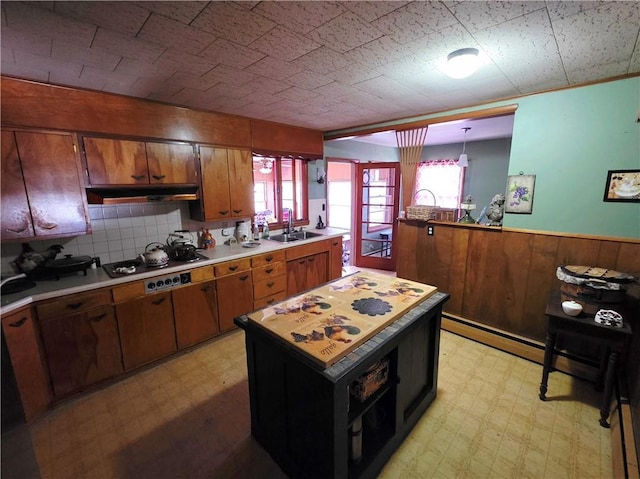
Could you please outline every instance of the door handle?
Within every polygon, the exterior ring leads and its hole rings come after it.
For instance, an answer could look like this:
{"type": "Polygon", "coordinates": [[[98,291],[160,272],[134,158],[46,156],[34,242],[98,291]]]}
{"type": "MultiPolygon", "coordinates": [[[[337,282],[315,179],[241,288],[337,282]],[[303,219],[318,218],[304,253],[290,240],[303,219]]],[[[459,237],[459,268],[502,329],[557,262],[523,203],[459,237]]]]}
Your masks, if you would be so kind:
{"type": "Polygon", "coordinates": [[[275,270],[272,268],[268,269],[267,269],[264,271],[268,274],[272,273],[275,270]]]}
{"type": "Polygon", "coordinates": [[[77,302],[75,303],[71,303],[67,304],[67,308],[74,310],[78,309],[79,308],[83,305],[83,302],[77,302]]]}
{"type": "Polygon", "coordinates": [[[162,303],[167,299],[163,297],[164,298],[157,299],[159,300],[152,301],[152,304],[156,305],[160,305],[162,303]]]}
{"type": "Polygon", "coordinates": [[[235,266],[230,266],[228,269],[231,271],[235,271],[238,267],[237,265],[235,266]]]}
{"type": "Polygon", "coordinates": [[[132,178],[138,181],[144,179],[145,177],[145,175],[131,175],[132,178]]]}
{"type": "Polygon", "coordinates": [[[275,282],[270,282],[265,285],[269,288],[272,288],[275,284],[275,282]]]}
{"type": "Polygon", "coordinates": [[[106,313],[102,313],[102,314],[92,317],[89,318],[89,321],[95,323],[99,322],[106,317],[106,313]]]}
{"type": "Polygon", "coordinates": [[[160,180],[165,178],[167,176],[165,175],[152,175],[153,178],[157,180],[160,180]]]}
{"type": "Polygon", "coordinates": [[[16,327],[14,328],[20,327],[26,322],[27,318],[28,317],[22,317],[21,319],[15,322],[9,324],[10,327],[16,327]]]}
{"type": "Polygon", "coordinates": [[[223,215],[227,215],[229,212],[229,210],[225,210],[223,211],[221,210],[220,209],[219,214],[223,215]]]}
{"type": "Polygon", "coordinates": [[[247,280],[249,276],[247,275],[243,275],[245,276],[241,276],[239,279],[242,281],[246,281],[247,280]]]}
{"type": "Polygon", "coordinates": [[[236,214],[238,214],[242,212],[242,209],[235,209],[232,211],[236,214]]]}

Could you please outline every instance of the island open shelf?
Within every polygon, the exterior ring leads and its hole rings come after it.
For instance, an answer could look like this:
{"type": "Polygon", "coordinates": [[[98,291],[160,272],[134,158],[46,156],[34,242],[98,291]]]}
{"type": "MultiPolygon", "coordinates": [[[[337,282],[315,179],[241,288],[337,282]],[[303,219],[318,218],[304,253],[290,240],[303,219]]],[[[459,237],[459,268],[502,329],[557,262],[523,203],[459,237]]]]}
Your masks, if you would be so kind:
{"type": "Polygon", "coordinates": [[[426,298],[413,305],[390,323],[330,366],[324,367],[291,342],[285,341],[245,315],[235,319],[235,323],[245,331],[249,385],[252,435],[290,477],[315,478],[374,478],[436,396],[441,314],[443,304],[448,300],[449,294],[432,291],[426,298]],[[389,362],[385,382],[366,399],[355,397],[353,391],[356,381],[382,360],[389,362]]]}

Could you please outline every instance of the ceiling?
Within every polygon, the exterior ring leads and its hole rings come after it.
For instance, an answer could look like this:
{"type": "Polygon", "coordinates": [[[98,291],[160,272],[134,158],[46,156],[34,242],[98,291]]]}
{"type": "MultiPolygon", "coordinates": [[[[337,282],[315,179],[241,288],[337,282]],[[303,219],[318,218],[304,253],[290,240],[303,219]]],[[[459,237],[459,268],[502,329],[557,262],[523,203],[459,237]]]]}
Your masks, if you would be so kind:
{"type": "MultiPolygon", "coordinates": [[[[2,2],[1,74],[45,82],[115,93],[180,105],[328,131],[415,116],[640,72],[640,1],[524,1],[520,2],[480,1],[406,2],[402,1],[344,2],[318,1],[170,2],[166,1],[114,2],[50,1],[38,2],[2,2]],[[483,65],[472,77],[461,80],[450,79],[440,70],[448,53],[467,46],[480,49],[483,65]]],[[[461,135],[458,126],[452,134],[461,135]]]]}

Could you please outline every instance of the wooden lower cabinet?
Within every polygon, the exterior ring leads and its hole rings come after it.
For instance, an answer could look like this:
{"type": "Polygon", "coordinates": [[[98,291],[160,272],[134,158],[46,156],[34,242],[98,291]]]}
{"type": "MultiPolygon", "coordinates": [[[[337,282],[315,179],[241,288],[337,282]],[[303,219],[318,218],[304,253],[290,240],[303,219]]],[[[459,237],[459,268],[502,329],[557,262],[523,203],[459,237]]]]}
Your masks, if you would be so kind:
{"type": "Polygon", "coordinates": [[[116,310],[124,367],[126,371],[130,370],[177,351],[171,291],[149,295],[145,297],[122,303],[116,305],[116,310]]]}
{"type": "Polygon", "coordinates": [[[287,264],[287,294],[290,296],[295,295],[324,283],[328,280],[327,272],[328,258],[328,253],[324,252],[288,261],[287,264]]]}
{"type": "Polygon", "coordinates": [[[48,377],[43,359],[31,310],[28,308],[2,316],[2,327],[22,404],[25,418],[28,422],[47,410],[51,401],[48,377]]]}
{"type": "Polygon", "coordinates": [[[253,285],[251,277],[251,271],[245,271],[221,277],[216,280],[219,322],[221,332],[227,331],[235,327],[233,321],[235,317],[245,314],[253,310],[253,285]]]}
{"type": "Polygon", "coordinates": [[[198,343],[216,335],[219,331],[215,281],[212,280],[177,289],[172,292],[177,344],[178,348],[183,348],[198,343]]]}
{"type": "Polygon", "coordinates": [[[330,259],[329,276],[329,280],[340,278],[342,275],[342,264],[343,246],[342,237],[338,237],[330,239],[330,259]]]}
{"type": "Polygon", "coordinates": [[[42,320],[40,326],[55,398],[60,398],[70,395],[100,381],[120,374],[123,370],[117,324],[113,306],[107,305],[86,312],[42,320]]]}

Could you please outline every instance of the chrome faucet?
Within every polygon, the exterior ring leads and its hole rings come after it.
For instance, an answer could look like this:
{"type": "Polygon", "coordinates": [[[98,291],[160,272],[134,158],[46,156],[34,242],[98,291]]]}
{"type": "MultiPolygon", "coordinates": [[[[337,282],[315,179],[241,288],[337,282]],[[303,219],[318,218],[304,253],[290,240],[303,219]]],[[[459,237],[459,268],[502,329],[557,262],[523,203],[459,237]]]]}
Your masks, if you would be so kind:
{"type": "Polygon", "coordinates": [[[293,212],[291,208],[284,208],[282,212],[287,211],[288,213],[287,218],[287,222],[284,226],[284,231],[282,231],[286,234],[290,234],[292,232],[293,226],[293,212]]]}
{"type": "Polygon", "coordinates": [[[26,274],[22,273],[15,275],[7,278],[0,281],[0,287],[7,283],[8,282],[22,278],[26,278],[26,274]]]}

